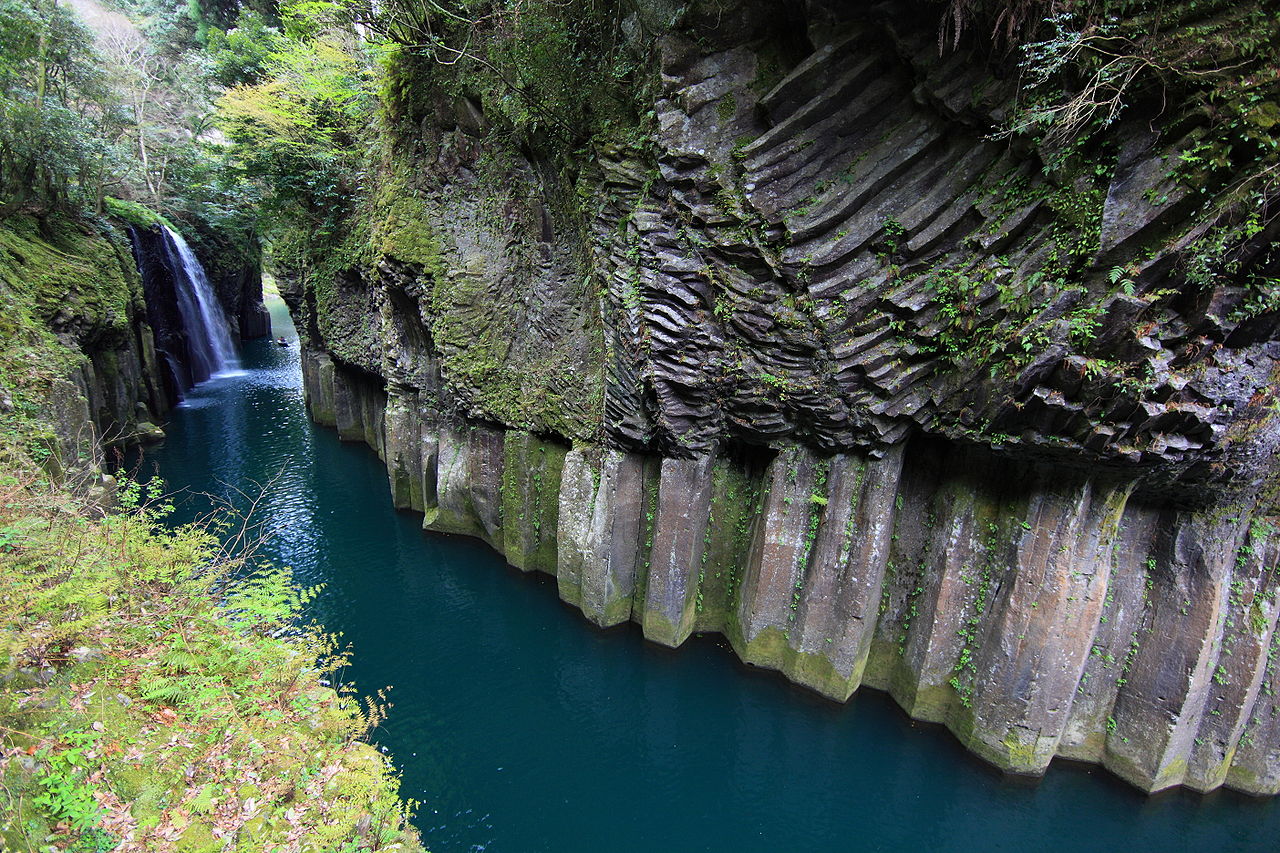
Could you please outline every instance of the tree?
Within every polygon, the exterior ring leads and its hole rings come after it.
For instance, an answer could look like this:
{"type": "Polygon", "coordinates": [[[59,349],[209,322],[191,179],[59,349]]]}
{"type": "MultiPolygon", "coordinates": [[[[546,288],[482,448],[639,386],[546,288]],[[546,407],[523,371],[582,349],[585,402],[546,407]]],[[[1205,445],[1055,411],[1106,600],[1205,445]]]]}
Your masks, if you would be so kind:
{"type": "Polygon", "coordinates": [[[91,33],[55,0],[0,0],[0,218],[28,206],[66,206],[76,196],[94,195],[104,180],[103,164],[111,157],[110,127],[119,123],[91,33]]]}
{"type": "Polygon", "coordinates": [[[369,65],[356,49],[357,42],[350,30],[318,24],[310,17],[306,26],[296,26],[298,16],[331,10],[331,4],[307,3],[307,10],[285,7],[286,20],[292,11],[295,23],[276,42],[276,48],[263,63],[264,71],[261,81],[233,86],[218,101],[217,125],[232,143],[231,155],[243,175],[261,184],[264,192],[264,218],[288,222],[315,240],[323,240],[336,234],[356,195],[368,145],[361,144],[372,123],[374,102],[369,65]]]}

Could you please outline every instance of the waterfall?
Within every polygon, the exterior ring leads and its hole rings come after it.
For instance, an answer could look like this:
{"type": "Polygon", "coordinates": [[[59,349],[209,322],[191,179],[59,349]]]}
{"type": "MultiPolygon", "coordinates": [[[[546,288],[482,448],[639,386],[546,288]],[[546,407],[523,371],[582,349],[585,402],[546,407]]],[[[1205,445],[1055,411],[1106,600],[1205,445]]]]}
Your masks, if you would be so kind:
{"type": "Polygon", "coordinates": [[[174,276],[178,307],[187,336],[192,381],[198,382],[239,367],[228,324],[201,264],[181,235],[162,225],[165,251],[174,276]]]}

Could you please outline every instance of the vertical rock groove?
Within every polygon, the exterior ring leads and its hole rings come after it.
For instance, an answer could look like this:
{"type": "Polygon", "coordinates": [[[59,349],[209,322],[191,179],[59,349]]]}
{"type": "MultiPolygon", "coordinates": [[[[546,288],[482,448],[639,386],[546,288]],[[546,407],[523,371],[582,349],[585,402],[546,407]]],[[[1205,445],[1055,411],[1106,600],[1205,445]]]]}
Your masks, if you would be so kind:
{"type": "Polygon", "coordinates": [[[1099,763],[1145,791],[1183,784],[1205,791],[1224,785],[1254,793],[1280,792],[1280,760],[1266,742],[1276,727],[1277,567],[1280,539],[1267,522],[1151,507],[1121,482],[1007,462],[978,447],[951,453],[925,438],[894,445],[881,454],[819,453],[794,445],[766,457],[729,448],[690,458],[668,458],[588,445],[571,446],[529,433],[445,419],[423,421],[414,392],[383,385],[374,377],[310,349],[303,358],[305,394],[314,418],[375,449],[385,460],[395,504],[424,512],[424,529],[482,537],[519,568],[556,575],[560,597],[602,628],[634,620],[651,641],[677,647],[696,631],[722,632],[742,658],[841,702],[863,685],[887,691],[915,718],[944,723],[975,753],[1009,771],[1039,775],[1056,755],[1099,763]]]}

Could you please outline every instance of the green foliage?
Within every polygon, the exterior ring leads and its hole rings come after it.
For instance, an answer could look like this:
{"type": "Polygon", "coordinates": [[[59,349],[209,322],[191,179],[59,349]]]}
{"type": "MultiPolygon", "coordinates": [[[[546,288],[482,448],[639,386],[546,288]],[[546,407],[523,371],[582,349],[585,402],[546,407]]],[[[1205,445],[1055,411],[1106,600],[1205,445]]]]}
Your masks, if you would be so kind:
{"type": "Polygon", "coordinates": [[[1090,346],[1101,327],[1102,315],[1102,307],[1097,304],[1090,304],[1073,313],[1068,319],[1068,333],[1070,342],[1079,350],[1085,350],[1090,346]]]}
{"type": "Polygon", "coordinates": [[[57,841],[59,849],[108,850],[116,845],[107,830],[127,815],[143,846],[191,824],[252,840],[254,849],[270,849],[296,831],[315,849],[368,850],[396,841],[419,850],[385,764],[361,739],[385,714],[381,696],[365,701],[316,686],[316,678],[347,664],[347,656],[332,639],[301,623],[301,610],[315,590],[298,590],[286,569],[247,566],[242,555],[229,551],[216,526],[165,529],[158,524],[169,508],[160,483],[122,485],[121,500],[133,510],[92,521],[75,512],[75,500],[55,489],[16,481],[0,494],[0,598],[7,606],[0,618],[0,652],[6,686],[18,671],[42,668],[54,674],[44,693],[17,704],[0,688],[0,741],[6,750],[35,741],[36,773],[4,779],[9,792],[30,806],[3,836],[7,847],[57,841]],[[308,805],[285,816],[295,799],[308,805]],[[175,737],[186,749],[172,750],[175,737]]]}
{"type": "Polygon", "coordinates": [[[1242,249],[1263,235],[1275,214],[1271,212],[1272,203],[1264,191],[1258,190],[1250,194],[1238,211],[1223,211],[1219,217],[1205,222],[1199,238],[1191,242],[1183,254],[1184,261],[1183,270],[1190,283],[1205,290],[1224,284],[1242,283],[1245,291],[1244,298],[1228,319],[1240,322],[1280,309],[1280,279],[1260,271],[1268,267],[1267,259],[1275,252],[1274,246],[1259,257],[1247,258],[1242,249]]]}
{"type": "Polygon", "coordinates": [[[49,0],[0,0],[0,217],[32,213],[42,217],[52,212],[74,218],[108,211],[136,225],[177,218],[198,229],[220,229],[243,233],[251,223],[245,212],[256,201],[249,188],[223,167],[221,148],[208,132],[210,70],[185,9],[147,0],[119,5],[144,19],[142,27],[114,11],[97,23],[110,34],[97,42],[66,5],[49,0]]]}
{"type": "MultiPolygon", "coordinates": [[[[387,52],[386,107],[392,122],[410,128],[430,112],[442,93],[477,99],[486,119],[504,130],[513,131],[552,157],[563,157],[593,134],[613,136],[622,128],[634,126],[642,113],[638,72],[645,59],[632,53],[624,38],[618,10],[598,0],[571,0],[558,4],[527,3],[522,0],[499,0],[483,7],[469,3],[426,5],[400,0],[382,4],[355,5],[354,16],[396,48],[387,52]]],[[[733,105],[720,106],[727,113],[733,105]]]]}
{"type": "Polygon", "coordinates": [[[65,822],[80,840],[75,849],[112,849],[116,843],[95,826],[104,811],[94,799],[92,787],[86,784],[86,771],[91,762],[85,753],[91,753],[99,735],[91,730],[64,734],[62,740],[66,746],[55,752],[48,746],[36,755],[45,767],[36,780],[43,790],[32,802],[56,821],[65,822]]]}
{"type": "Polygon", "coordinates": [[[984,290],[994,278],[996,271],[988,266],[969,269],[939,269],[930,274],[923,285],[932,293],[932,303],[937,307],[938,329],[922,349],[956,364],[963,358],[983,354],[983,346],[978,342],[989,335],[989,329],[979,328],[980,308],[984,290]]]}
{"type": "Polygon", "coordinates": [[[1118,285],[1126,295],[1133,295],[1135,291],[1135,282],[1130,278],[1131,270],[1123,266],[1115,266],[1108,272],[1108,279],[1114,285],[1118,285]]]}
{"type": "MultiPolygon", "coordinates": [[[[167,530],[162,523],[173,507],[160,481],[120,480],[116,495],[120,512],[107,514],[63,490],[55,470],[70,439],[56,425],[56,394],[79,394],[67,379],[82,357],[55,338],[45,323],[59,309],[92,319],[99,334],[125,329],[133,283],[119,264],[129,254],[108,233],[58,217],[14,216],[0,222],[0,505],[0,754],[0,793],[10,813],[0,827],[0,849],[102,851],[113,849],[126,826],[140,850],[157,848],[181,838],[178,849],[210,849],[215,829],[244,849],[281,849],[292,832],[310,849],[370,850],[396,843],[419,850],[396,790],[397,781],[377,752],[361,741],[385,712],[381,698],[361,702],[347,688],[335,692],[316,683],[348,663],[344,649],[300,618],[312,590],[297,589],[286,569],[256,564],[240,551],[234,528],[218,523],[167,530]]],[[[125,204],[120,210],[141,217],[148,213],[125,204]]]]}
{"type": "Polygon", "coordinates": [[[264,69],[260,82],[235,86],[219,98],[216,122],[233,144],[230,153],[239,175],[262,186],[262,214],[264,223],[288,223],[306,246],[331,248],[344,234],[343,220],[352,213],[369,146],[366,138],[373,114],[371,66],[356,52],[349,34],[324,29],[314,34],[298,20],[315,21],[314,8],[331,9],[333,4],[286,4],[287,36],[275,39],[275,49],[261,61],[264,69]]]}
{"type": "Polygon", "coordinates": [[[883,242],[885,246],[885,255],[890,256],[896,254],[901,246],[905,233],[905,227],[895,218],[891,216],[884,219],[882,224],[883,242]]]}
{"type": "Polygon", "coordinates": [[[1107,175],[1103,174],[1086,178],[1091,185],[1086,188],[1078,186],[1066,186],[1052,193],[1046,200],[1057,215],[1053,228],[1054,246],[1045,266],[1046,275],[1068,279],[1088,266],[1099,249],[1102,213],[1106,194],[1107,175]]]}
{"type": "Polygon", "coordinates": [[[259,83],[270,73],[273,54],[286,46],[279,29],[264,15],[251,9],[242,8],[232,28],[226,30],[214,29],[209,31],[207,47],[212,66],[212,77],[219,84],[228,88],[240,85],[251,85],[259,83]]]}
{"type": "Polygon", "coordinates": [[[109,158],[110,127],[118,121],[111,110],[101,59],[94,49],[92,36],[67,8],[49,0],[0,0],[0,218],[31,204],[69,206],[102,187],[101,164],[109,158]]]}
{"type": "MultiPolygon", "coordinates": [[[[1239,277],[1249,279],[1247,304],[1237,314],[1244,319],[1275,308],[1273,283],[1240,266],[1257,253],[1250,241],[1280,213],[1280,79],[1274,72],[1280,65],[1280,19],[1272,4],[1201,0],[1165,3],[1154,0],[1088,0],[1063,6],[1038,29],[1023,48],[1024,99],[1003,134],[1028,134],[1036,140],[1047,163],[1079,176],[1090,157],[1100,162],[1099,142],[1107,129],[1136,104],[1145,102],[1159,112],[1169,143],[1181,148],[1168,176],[1181,182],[1200,206],[1193,216],[1198,225],[1182,254],[1186,278],[1200,287],[1239,277]]],[[[1089,199],[1090,191],[1073,185],[1051,202],[1081,237],[1073,241],[1067,232],[1059,233],[1057,264],[1064,274],[1096,250],[1093,208],[1100,209],[1100,199],[1089,199]]],[[[952,8],[978,8],[1009,21],[1034,21],[1031,4],[1022,1],[956,2],[952,8]]]]}

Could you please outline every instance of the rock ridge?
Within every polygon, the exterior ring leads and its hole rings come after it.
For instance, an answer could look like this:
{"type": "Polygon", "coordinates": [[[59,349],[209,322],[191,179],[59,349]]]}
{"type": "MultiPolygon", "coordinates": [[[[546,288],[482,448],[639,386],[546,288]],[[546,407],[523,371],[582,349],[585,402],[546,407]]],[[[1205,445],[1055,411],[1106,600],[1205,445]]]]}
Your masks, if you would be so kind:
{"type": "Polygon", "coordinates": [[[412,389],[392,387],[313,348],[303,352],[304,391],[314,418],[375,449],[386,463],[395,506],[424,513],[424,529],[481,537],[520,569],[555,575],[561,597],[601,628],[635,621],[649,640],[676,647],[697,630],[724,633],[740,657],[841,702],[862,685],[887,691],[915,718],[945,724],[977,755],[1011,772],[1040,775],[1056,755],[1098,763],[1145,791],[1184,785],[1203,792],[1224,786],[1255,794],[1280,793],[1280,748],[1274,735],[1280,537],[1271,521],[1151,505],[1120,478],[1069,476],[1050,466],[1005,460],[986,449],[919,435],[882,451],[823,454],[797,444],[772,452],[740,445],[693,457],[667,457],[551,438],[432,413],[412,389]]]}

